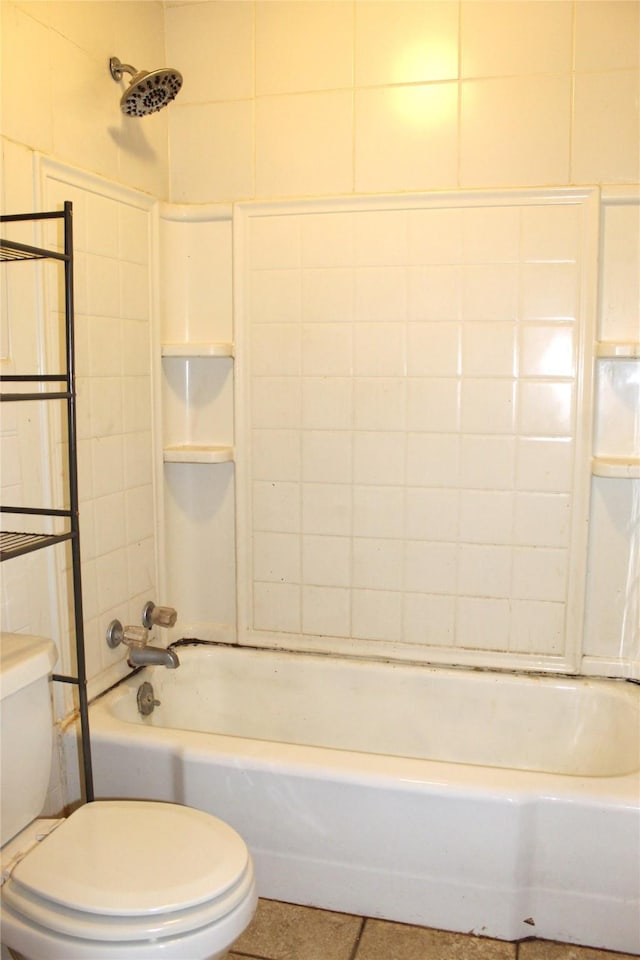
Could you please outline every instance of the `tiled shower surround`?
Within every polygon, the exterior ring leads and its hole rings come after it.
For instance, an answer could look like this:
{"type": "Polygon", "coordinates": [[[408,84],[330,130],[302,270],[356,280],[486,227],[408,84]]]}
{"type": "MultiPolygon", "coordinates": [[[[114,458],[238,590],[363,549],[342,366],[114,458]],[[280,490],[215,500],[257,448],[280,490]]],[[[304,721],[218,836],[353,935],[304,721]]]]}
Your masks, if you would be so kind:
{"type": "MultiPolygon", "coordinates": [[[[56,209],[68,198],[73,204],[76,384],[78,396],[77,413],[78,461],[82,548],[83,606],[88,675],[114,681],[122,675],[122,652],[110,650],[104,641],[105,626],[113,617],[136,618],[146,599],[156,591],[156,524],[153,488],[151,378],[150,202],[145,197],[43,160],[40,169],[44,209],[56,209]]],[[[11,579],[12,589],[3,591],[3,629],[50,633],[40,624],[48,605],[46,591],[28,580],[33,557],[20,560],[23,575],[11,579]]],[[[24,469],[14,494],[15,502],[29,505],[62,495],[58,489],[61,455],[57,448],[50,451],[52,470],[36,494],[31,450],[42,440],[21,432],[22,454],[14,457],[24,469]]],[[[23,308],[24,290],[17,290],[9,301],[12,309],[7,311],[13,362],[21,372],[37,369],[39,344],[23,308]]],[[[58,304],[59,272],[51,271],[46,298],[50,320],[43,324],[47,370],[54,370],[60,353],[58,304]]],[[[53,634],[60,643],[61,661],[68,671],[73,655],[64,641],[70,630],[64,601],[57,612],[61,622],[53,634]]],[[[63,434],[60,411],[54,411],[50,418],[58,448],[63,434]]],[[[61,579],[69,559],[62,548],[56,553],[61,579]]],[[[43,234],[44,242],[54,247],[59,238],[50,231],[43,234]]],[[[37,291],[41,278],[36,274],[28,278],[37,291]]]]}
{"type": "Polygon", "coordinates": [[[236,335],[238,374],[245,381],[244,412],[238,468],[244,493],[247,591],[244,601],[251,640],[317,649],[470,662],[479,653],[483,663],[572,663],[576,626],[570,610],[583,593],[585,543],[581,542],[589,469],[582,435],[589,395],[588,361],[593,339],[593,303],[584,281],[594,249],[593,198],[588,191],[363,201],[357,206],[339,202],[249,212],[246,251],[242,248],[244,315],[236,335]]]}
{"type": "MultiPolygon", "coordinates": [[[[100,693],[127,670],[123,650],[109,651],[103,636],[112,615],[137,623],[142,599],[174,604],[188,635],[278,643],[319,648],[510,666],[574,667],[586,673],[638,677],[638,480],[591,478],[588,545],[584,533],[589,452],[575,441],[576,426],[589,430],[590,409],[580,411],[577,382],[590,370],[593,341],[638,343],[639,21],[638,0],[473,2],[262,0],[39,2],[2,0],[2,207],[8,213],[74,200],[77,224],[82,526],[88,664],[93,692],[100,693]],[[563,244],[584,239],[577,205],[522,208],[490,202],[482,209],[450,209],[464,191],[534,190],[550,186],[600,192],[599,261],[586,264],[563,244]],[[146,70],[168,63],[184,72],[184,88],[169,109],[140,120],[122,117],[107,64],[113,54],[146,70]],[[185,361],[160,355],[162,341],[235,341],[235,358],[187,363],[207,399],[182,437],[171,432],[188,417],[165,401],[185,361]],[[284,249],[276,236],[260,266],[236,245],[235,260],[263,306],[238,287],[231,316],[232,220],[255,204],[265,204],[261,225],[298,224],[300,232],[284,249]],[[183,440],[236,446],[236,464],[162,464],[162,446],[183,440]],[[583,304],[577,273],[599,289],[597,330],[588,333],[574,311],[583,304]],[[382,209],[382,193],[402,200],[417,191],[445,201],[439,210],[382,209]],[[428,214],[441,251],[435,260],[409,229],[428,214]],[[294,485],[297,513],[269,515],[269,497],[294,485]],[[233,380],[250,401],[250,418],[234,436],[233,380]],[[300,374],[281,373],[292,335],[300,338],[300,374]],[[556,298],[563,311],[552,319],[535,293],[556,298]],[[544,250],[532,250],[536,216],[546,233],[544,250]],[[50,162],[60,174],[56,189],[41,174],[50,162]],[[287,599],[266,611],[264,597],[287,599]],[[552,397],[558,421],[541,405],[552,397]],[[249,332],[264,348],[250,353],[249,332]]],[[[637,360],[601,359],[595,362],[594,455],[638,458],[639,444],[637,360]]],[[[3,564],[2,626],[66,637],[56,578],[43,558],[3,564]]],[[[11,495],[38,502],[34,425],[20,438],[25,454],[18,477],[16,420],[7,415],[2,424],[2,482],[11,495]]]]}

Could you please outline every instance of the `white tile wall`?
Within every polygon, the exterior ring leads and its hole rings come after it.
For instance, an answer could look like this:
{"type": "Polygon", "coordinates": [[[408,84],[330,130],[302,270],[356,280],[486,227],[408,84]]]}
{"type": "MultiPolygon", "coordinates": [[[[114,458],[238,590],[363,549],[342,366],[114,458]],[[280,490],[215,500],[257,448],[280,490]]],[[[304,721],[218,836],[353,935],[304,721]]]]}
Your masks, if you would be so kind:
{"type": "Polygon", "coordinates": [[[571,83],[569,76],[517,76],[464,81],[461,90],[460,186],[513,186],[524,184],[556,184],[569,182],[571,83]]]}
{"type": "Polygon", "coordinates": [[[456,187],[458,147],[458,84],[453,82],[393,87],[385,87],[357,90],[355,96],[355,164],[353,182],[356,192],[372,192],[396,189],[399,182],[407,190],[423,188],[429,182],[435,189],[456,187]]]}
{"type": "MultiPolygon", "coordinates": [[[[20,403],[3,403],[0,421],[0,481],[3,504],[14,506],[50,505],[55,497],[55,481],[64,471],[61,461],[60,426],[45,448],[42,438],[47,433],[50,413],[44,404],[20,403]],[[45,465],[51,465],[51,469],[34,468],[33,451],[41,452],[45,465]]],[[[59,275],[59,270],[50,272],[38,262],[25,262],[18,264],[3,263],[0,276],[0,304],[4,328],[2,374],[27,374],[39,371],[42,358],[42,337],[49,324],[42,306],[43,289],[59,275]]],[[[54,568],[53,554],[43,552],[15,559],[3,565],[0,579],[2,630],[29,632],[60,638],[60,628],[56,620],[57,590],[51,574],[54,568]]],[[[43,532],[63,529],[60,522],[25,516],[7,515],[3,517],[3,529],[43,532]]],[[[21,167],[21,177],[13,179],[18,195],[32,176],[27,158],[8,148],[4,154],[7,169],[21,167]]],[[[3,225],[3,235],[14,240],[31,243],[41,240],[31,225],[3,225]]],[[[57,300],[52,302],[50,314],[51,324],[58,324],[57,300]]],[[[58,348],[59,337],[50,338],[54,357],[58,348]]],[[[66,505],[57,499],[56,505],[66,505]]]]}
{"type": "Polygon", "coordinates": [[[238,100],[252,97],[254,89],[253,46],[254,20],[252,5],[242,2],[180,4],[168,7],[165,12],[166,32],[171,38],[170,61],[183,72],[185,82],[179,96],[183,104],[200,103],[205,101],[238,100]],[[194,44],[194,36],[200,37],[201,42],[194,44]]]}
{"type": "Polygon", "coordinates": [[[461,40],[462,54],[461,73],[463,77],[477,77],[553,73],[564,71],[571,56],[573,4],[562,0],[550,2],[529,2],[525,0],[516,5],[497,2],[467,2],[462,4],[462,33],[461,40]]]}
{"type": "Polygon", "coordinates": [[[303,5],[295,2],[279,2],[257,4],[255,9],[256,75],[256,91],[258,95],[281,94],[300,91],[339,89],[351,85],[353,78],[353,30],[354,8],[352,4],[310,0],[303,5]],[[314,37],[313,46],[307,44],[310,34],[314,37]]]}
{"type": "Polygon", "coordinates": [[[52,209],[73,193],[76,286],[87,293],[76,305],[76,320],[83,348],[77,354],[78,422],[80,443],[79,476],[86,647],[90,690],[99,691],[127,671],[123,647],[112,652],[105,643],[106,625],[115,617],[125,622],[138,622],[144,600],[157,596],[155,503],[152,459],[151,326],[151,202],[132,192],[124,193],[95,178],[84,177],[56,165],[43,167],[43,205],[52,209]]]}
{"type": "MultiPolygon", "coordinates": [[[[117,597],[117,616],[138,617],[141,598],[128,592],[154,584],[147,561],[143,586],[134,571],[127,570],[127,555],[137,543],[149,542],[155,531],[141,511],[130,528],[126,511],[128,494],[144,488],[146,501],[152,501],[152,471],[149,422],[137,433],[130,403],[133,391],[124,389],[138,379],[147,385],[140,395],[149,407],[149,216],[125,201],[116,183],[143,190],[146,196],[166,197],[168,181],[167,114],[146,118],[144,125],[123,117],[119,109],[120,88],[109,75],[108,60],[114,53],[144,69],[164,62],[164,12],[159,2],[46,3],[16,2],[2,3],[2,111],[3,157],[2,212],[23,212],[73,200],[75,221],[79,458],[87,658],[92,690],[99,691],[120,675],[121,651],[105,659],[104,624],[107,604],[117,597]],[[89,188],[82,174],[44,184],[34,159],[33,150],[69,164],[69,171],[88,170],[111,180],[113,194],[89,188]]],[[[47,587],[52,581],[51,557],[47,551],[3,565],[3,629],[23,629],[50,635],[59,641],[62,656],[58,670],[71,669],[66,611],[58,611],[47,587]]],[[[20,494],[25,502],[41,503],[43,486],[38,487],[39,422],[17,428],[22,455],[20,494]]],[[[21,328],[20,368],[34,369],[21,328]]],[[[23,296],[24,316],[29,315],[32,297],[42,285],[35,281],[29,298],[23,296]]],[[[54,466],[43,487],[58,483],[59,472],[54,466]]],[[[49,468],[59,450],[43,453],[49,468]]],[[[59,556],[59,572],[64,577],[64,557],[59,556]]],[[[55,352],[55,336],[48,345],[55,352]]],[[[147,198],[139,206],[148,210],[147,198]]]]}
{"type": "Polygon", "coordinates": [[[637,182],[640,178],[640,155],[638,136],[640,126],[639,113],[639,87],[638,72],[637,68],[616,72],[576,74],[574,101],[574,134],[572,152],[572,179],[579,182],[597,179],[606,182],[637,182]]]}
{"type": "Polygon", "coordinates": [[[185,92],[171,110],[172,198],[184,202],[376,192],[580,183],[635,182],[640,178],[639,61],[637,37],[640,5],[634,0],[515,0],[511,2],[451,2],[379,0],[245,3],[208,1],[196,4],[172,4],[167,10],[167,46],[169,59],[185,66],[185,92]]]}
{"type": "Polygon", "coordinates": [[[168,119],[174,162],[172,181],[172,199],[177,202],[212,201],[233,197],[244,198],[254,196],[254,176],[252,159],[254,150],[254,110],[252,102],[247,100],[234,100],[202,105],[185,104],[180,110],[173,110],[168,119]],[[194,150],[193,131],[197,128],[197,148],[194,150]],[[221,185],[217,190],[211,186],[216,183],[221,185]]]}
{"type": "Polygon", "coordinates": [[[141,69],[153,69],[164,64],[164,15],[161,3],[142,0],[72,4],[8,1],[2,4],[2,134],[11,141],[60,160],[162,198],[168,193],[167,112],[145,118],[144,123],[123,116],[118,105],[123,86],[113,82],[108,69],[109,57],[115,55],[141,69]]]}
{"type": "Polygon", "coordinates": [[[396,7],[388,3],[363,2],[356,5],[356,82],[362,86],[382,85],[392,83],[412,83],[453,79],[458,76],[458,36],[459,12],[456,4],[424,3],[411,3],[396,7]],[[388,41],[384,44],[379,43],[382,35],[388,41]]]}
{"type": "MultiPolygon", "coordinates": [[[[32,158],[23,156],[20,171],[32,190],[34,173],[42,191],[37,201],[25,195],[21,211],[13,205],[20,194],[17,164],[8,163],[11,212],[60,208],[63,200],[73,200],[77,349],[76,353],[79,486],[83,561],[83,596],[86,658],[91,692],[99,692],[126,672],[123,651],[109,652],[104,638],[107,623],[114,617],[138,619],[143,601],[156,592],[155,528],[150,415],[150,201],[123,192],[101,181],[45,160],[32,171],[32,158]]],[[[14,404],[10,417],[2,416],[2,501],[32,505],[69,505],[62,481],[67,451],[61,406],[14,404]]],[[[58,672],[74,673],[73,631],[68,619],[69,558],[63,546],[54,552],[45,551],[2,565],[2,628],[50,635],[58,643],[58,672]]],[[[24,264],[3,266],[8,284],[4,311],[9,333],[9,354],[5,362],[18,372],[58,371],[61,365],[61,270],[24,264]]],[[[61,716],[71,709],[70,687],[58,688],[55,708],[61,716]]],[[[23,239],[53,245],[60,242],[56,232],[46,229],[23,239]]],[[[60,810],[59,800],[51,799],[50,809],[60,810]]],[[[3,153],[10,161],[15,151],[7,147],[3,153]]]]}
{"type": "Polygon", "coordinates": [[[348,192],[352,185],[352,159],[351,132],[353,125],[353,100],[351,92],[338,90],[257,98],[255,105],[255,194],[268,196],[297,195],[314,195],[327,191],[334,193],[348,192]],[[296,142],[296,149],[292,150],[292,142],[296,142]]]}
{"type": "Polygon", "coordinates": [[[590,344],[588,320],[580,295],[583,231],[574,203],[540,205],[505,196],[501,202],[407,203],[396,209],[376,209],[375,201],[349,213],[329,203],[296,215],[262,217],[247,206],[247,251],[240,268],[246,290],[246,314],[239,318],[238,359],[247,383],[247,430],[239,439],[244,536],[252,546],[240,573],[245,583],[247,636],[259,642],[285,634],[288,642],[338,650],[348,638],[368,650],[377,643],[439,653],[457,663],[475,652],[523,655],[533,664],[571,655],[569,595],[581,581],[581,559],[572,554],[572,526],[585,509],[584,484],[576,480],[578,353],[583,329],[590,344]],[[341,248],[330,267],[322,237],[341,236],[341,248]],[[429,276],[442,282],[430,299],[429,276]],[[556,248],[543,246],[543,238],[554,235],[556,248]]]}

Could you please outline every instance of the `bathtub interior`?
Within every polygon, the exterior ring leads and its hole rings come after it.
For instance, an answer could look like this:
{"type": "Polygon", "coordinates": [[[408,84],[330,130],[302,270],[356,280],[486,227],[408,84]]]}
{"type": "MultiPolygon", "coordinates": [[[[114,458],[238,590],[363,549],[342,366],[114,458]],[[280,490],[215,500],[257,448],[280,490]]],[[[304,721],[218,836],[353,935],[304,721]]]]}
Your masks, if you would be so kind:
{"type": "Polygon", "coordinates": [[[137,712],[135,694],[141,682],[140,675],[129,679],[115,708],[119,716],[129,722],[254,739],[404,757],[578,776],[615,776],[633,772],[640,767],[640,687],[624,681],[526,675],[441,668],[389,662],[367,661],[213,644],[180,644],[180,670],[148,670],[159,705],[144,719],[137,712]]]}

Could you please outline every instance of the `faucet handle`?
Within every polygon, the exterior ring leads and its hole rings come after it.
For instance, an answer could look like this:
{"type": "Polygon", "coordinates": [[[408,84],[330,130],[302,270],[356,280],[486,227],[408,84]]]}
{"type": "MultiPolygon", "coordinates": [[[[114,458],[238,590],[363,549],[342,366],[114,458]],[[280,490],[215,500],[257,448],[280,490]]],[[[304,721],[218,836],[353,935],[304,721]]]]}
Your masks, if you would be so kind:
{"type": "Polygon", "coordinates": [[[106,637],[108,646],[115,649],[119,644],[123,643],[130,647],[142,647],[147,643],[148,637],[147,631],[144,627],[132,626],[123,626],[119,620],[115,619],[109,624],[106,637]]]}
{"type": "Polygon", "coordinates": [[[139,647],[145,645],[149,639],[147,631],[144,627],[136,626],[130,625],[132,626],[125,626],[123,630],[123,641],[126,645],[139,647]]]}
{"type": "Polygon", "coordinates": [[[146,629],[150,629],[153,625],[167,628],[175,626],[177,618],[177,612],[174,608],[165,606],[156,606],[152,601],[148,601],[145,605],[142,612],[142,623],[146,629]]]}

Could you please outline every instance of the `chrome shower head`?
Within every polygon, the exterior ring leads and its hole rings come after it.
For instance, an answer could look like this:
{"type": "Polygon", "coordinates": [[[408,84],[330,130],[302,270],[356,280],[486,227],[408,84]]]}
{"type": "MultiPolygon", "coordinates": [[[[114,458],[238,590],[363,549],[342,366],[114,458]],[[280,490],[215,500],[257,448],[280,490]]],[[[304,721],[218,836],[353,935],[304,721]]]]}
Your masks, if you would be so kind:
{"type": "Polygon", "coordinates": [[[178,71],[171,68],[159,69],[151,72],[139,71],[127,64],[123,64],[117,57],[111,57],[109,63],[111,74],[114,80],[121,81],[124,72],[133,76],[129,86],[124,92],[120,101],[121,110],[126,115],[139,117],[148,115],[161,109],[175,98],[181,88],[183,81],[182,75],[178,71]]]}

